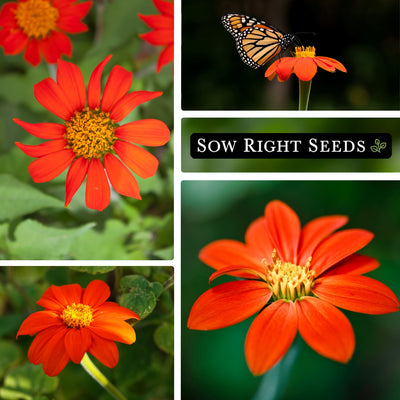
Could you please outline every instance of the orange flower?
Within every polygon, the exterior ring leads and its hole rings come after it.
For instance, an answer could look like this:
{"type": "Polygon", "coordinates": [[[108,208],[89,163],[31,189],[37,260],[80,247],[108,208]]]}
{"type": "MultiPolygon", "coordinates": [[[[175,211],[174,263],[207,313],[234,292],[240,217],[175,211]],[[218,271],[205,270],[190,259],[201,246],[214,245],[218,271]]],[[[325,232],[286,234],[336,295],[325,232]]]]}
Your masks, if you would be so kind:
{"type": "Polygon", "coordinates": [[[72,44],[66,33],[78,33],[87,31],[87,26],[80,21],[89,11],[93,1],[84,2],[76,4],[76,0],[18,0],[14,2],[9,2],[4,4],[0,12],[0,44],[4,49],[5,54],[16,55],[25,49],[24,60],[35,66],[40,63],[42,54],[48,63],[54,63],[64,54],[70,57],[72,53],[72,44]]]}
{"type": "Polygon", "coordinates": [[[159,55],[156,72],[159,72],[163,66],[173,61],[174,55],[174,4],[168,1],[160,0],[152,0],[155,6],[161,14],[145,16],[139,13],[139,17],[154,31],[139,35],[143,39],[149,43],[156,46],[166,46],[159,55]]]}
{"type": "Polygon", "coordinates": [[[38,183],[50,181],[59,175],[70,165],[66,180],[66,195],[65,206],[67,206],[87,175],[86,190],[86,201],[87,207],[102,211],[110,203],[110,189],[108,180],[117,192],[123,195],[141,199],[137,182],[127,167],[144,179],[155,175],[159,163],[157,158],[142,148],[129,142],[150,146],[159,146],[165,144],[170,138],[169,128],[161,121],[153,119],[139,120],[122,125],[118,125],[135,107],[142,103],[160,96],[162,92],[137,91],[127,94],[132,82],[132,73],[117,65],[111,71],[101,98],[101,76],[103,68],[110,59],[110,55],[96,67],[91,76],[86,94],[82,73],[76,65],[59,59],[57,65],[57,83],[49,77],[34,86],[34,94],[40,104],[55,115],[64,120],[64,124],[54,123],[41,123],[33,124],[14,119],[16,123],[33,135],[50,141],[33,146],[15,143],[26,154],[37,159],[30,164],[28,170],[33,180],[38,183]]]}
{"type": "Polygon", "coordinates": [[[315,47],[296,47],[294,52],[296,52],[294,57],[284,57],[277,60],[269,66],[265,73],[265,77],[271,80],[278,74],[278,81],[286,81],[293,72],[301,81],[309,81],[314,77],[317,72],[317,66],[329,72],[335,72],[336,69],[343,72],[347,72],[346,68],[341,63],[334,59],[327,57],[315,56],[315,47]]]}
{"type": "Polygon", "coordinates": [[[16,335],[36,335],[28,351],[28,358],[33,364],[37,365],[42,363],[44,372],[51,377],[60,373],[70,360],[76,363],[80,363],[85,353],[89,352],[107,367],[112,368],[117,365],[119,356],[118,349],[114,341],[130,344],[134,343],[136,339],[135,330],[124,320],[133,319],[140,320],[136,313],[113,302],[106,301],[110,295],[110,290],[107,284],[99,280],[93,280],[84,290],[79,284],[73,284],[61,286],[52,286],[48,288],[37,303],[46,309],[32,314],[25,319],[16,335]]]}
{"type": "Polygon", "coordinates": [[[371,314],[382,314],[398,311],[399,302],[393,292],[385,285],[373,279],[360,275],[379,267],[375,259],[354,253],[370,242],[374,235],[366,230],[350,229],[333,233],[347,222],[347,216],[324,216],[311,221],[301,229],[299,218],[291,208],[279,201],[272,201],[266,206],[265,215],[254,221],[247,230],[244,243],[233,240],[219,240],[211,243],[200,251],[200,260],[217,270],[210,276],[210,282],[219,276],[227,274],[243,279],[221,284],[207,291],[199,297],[193,306],[188,321],[188,328],[206,330],[218,329],[238,323],[259,311],[247,334],[245,345],[246,360],[252,373],[256,375],[263,374],[283,357],[291,345],[298,330],[305,341],[319,354],[345,364],[351,357],[355,347],[355,339],[351,323],[335,306],[357,312],[371,314]]]}

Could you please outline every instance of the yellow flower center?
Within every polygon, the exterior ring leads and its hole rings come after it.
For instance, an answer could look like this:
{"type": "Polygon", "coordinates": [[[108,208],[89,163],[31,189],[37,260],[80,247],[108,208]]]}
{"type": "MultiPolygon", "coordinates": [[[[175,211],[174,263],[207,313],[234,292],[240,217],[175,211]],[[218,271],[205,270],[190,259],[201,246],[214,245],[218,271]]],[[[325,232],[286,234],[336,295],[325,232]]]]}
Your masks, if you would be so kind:
{"type": "Polygon", "coordinates": [[[58,9],[52,6],[49,0],[28,0],[24,2],[19,2],[15,14],[16,22],[23,32],[30,38],[40,39],[48,36],[50,32],[56,29],[56,24],[59,17],[59,13],[58,9]]]}
{"type": "Polygon", "coordinates": [[[308,295],[311,291],[315,274],[315,271],[310,270],[311,260],[311,256],[308,260],[305,266],[296,265],[289,262],[282,262],[277,256],[276,250],[274,248],[272,255],[273,264],[269,264],[263,259],[263,263],[267,270],[266,277],[267,281],[270,285],[275,300],[280,299],[293,300],[308,295]]]}
{"type": "Polygon", "coordinates": [[[62,320],[66,324],[68,328],[82,328],[90,325],[93,319],[93,315],[91,307],[88,305],[72,303],[72,304],[67,306],[63,311],[61,315],[62,320]]]}
{"type": "Polygon", "coordinates": [[[316,52],[314,46],[307,46],[305,49],[304,46],[300,46],[302,47],[295,47],[295,57],[299,57],[297,58],[304,57],[315,57],[316,52]]]}
{"type": "Polygon", "coordinates": [[[65,122],[66,128],[66,132],[64,136],[68,143],[68,147],[73,150],[76,156],[89,159],[102,157],[113,149],[113,144],[116,142],[115,131],[116,126],[110,118],[110,113],[97,109],[92,110],[86,107],[81,111],[76,111],[69,121],[65,122]]]}

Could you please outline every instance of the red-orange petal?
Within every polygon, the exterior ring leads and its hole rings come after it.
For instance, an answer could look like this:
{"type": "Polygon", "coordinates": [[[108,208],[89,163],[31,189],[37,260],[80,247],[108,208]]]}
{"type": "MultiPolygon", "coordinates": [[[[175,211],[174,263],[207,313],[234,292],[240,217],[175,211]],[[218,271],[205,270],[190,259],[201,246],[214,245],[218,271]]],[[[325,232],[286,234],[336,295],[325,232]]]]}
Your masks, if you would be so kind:
{"type": "Polygon", "coordinates": [[[119,306],[117,303],[111,302],[105,302],[96,308],[94,311],[94,315],[101,314],[107,315],[107,317],[112,318],[117,318],[125,320],[132,319],[140,320],[140,317],[136,313],[129,309],[124,307],[119,306]]]}
{"type": "Polygon", "coordinates": [[[33,335],[36,333],[52,326],[59,326],[63,325],[57,314],[53,311],[48,311],[39,311],[34,313],[30,315],[24,320],[19,329],[16,336],[23,335],[33,335]]]}
{"type": "Polygon", "coordinates": [[[339,362],[346,363],[350,360],[355,348],[355,336],[351,325],[349,321],[343,313],[329,303],[313,297],[305,297],[295,303],[298,315],[298,325],[300,334],[310,347],[323,356],[339,362]]]}
{"type": "Polygon", "coordinates": [[[117,154],[124,163],[135,173],[145,179],[154,176],[157,170],[159,163],[158,159],[153,155],[146,150],[130,143],[118,140],[114,144],[114,149],[117,154]]]}
{"type": "Polygon", "coordinates": [[[317,65],[313,58],[311,57],[300,57],[302,58],[297,58],[297,60],[295,64],[294,63],[293,71],[300,80],[305,81],[309,81],[314,77],[317,72],[317,65]]]}
{"type": "Polygon", "coordinates": [[[59,311],[61,309],[74,302],[77,303],[81,303],[82,289],[79,284],[71,284],[60,287],[53,285],[48,288],[37,303],[39,305],[47,309],[55,311],[59,311]]]}
{"type": "Polygon", "coordinates": [[[296,58],[290,57],[283,57],[282,59],[281,57],[281,62],[277,65],[276,70],[277,76],[278,74],[279,81],[284,81],[288,80],[290,76],[293,71],[294,65],[296,64],[297,60],[296,58]]]}
{"type": "MultiPolygon", "coordinates": [[[[245,266],[258,268],[261,262],[259,258],[252,253],[248,246],[236,240],[223,239],[212,242],[200,250],[199,258],[202,262],[215,269],[219,269],[230,266],[245,266]]],[[[242,277],[242,275],[233,275],[242,277]]]]}
{"type": "Polygon", "coordinates": [[[171,2],[163,0],[153,0],[153,2],[156,8],[163,14],[172,17],[174,16],[174,6],[173,2],[171,2]]]}
{"type": "Polygon", "coordinates": [[[106,315],[107,316],[96,317],[88,328],[93,332],[102,338],[120,342],[130,344],[134,343],[136,339],[136,335],[134,330],[131,325],[130,325],[124,321],[119,320],[115,318],[110,318],[106,315]]]}
{"type": "Polygon", "coordinates": [[[111,154],[107,154],[104,158],[104,164],[108,177],[113,188],[119,193],[125,196],[132,197],[136,199],[141,200],[139,186],[136,180],[132,174],[125,166],[121,161],[111,154]]]}
{"type": "Polygon", "coordinates": [[[146,23],[150,28],[155,29],[167,29],[165,28],[173,29],[173,18],[163,15],[144,15],[139,13],[138,15],[140,19],[146,23]]]}
{"type": "Polygon", "coordinates": [[[34,93],[35,97],[40,104],[49,111],[64,120],[68,120],[74,111],[70,104],[65,96],[63,91],[52,78],[47,78],[34,85],[34,93]]]}
{"type": "Polygon", "coordinates": [[[0,25],[3,29],[10,26],[11,27],[15,27],[16,23],[15,17],[15,13],[18,6],[19,5],[15,2],[8,2],[3,4],[0,10],[0,25]]]}
{"type": "Polygon", "coordinates": [[[92,340],[92,336],[90,331],[86,328],[81,328],[79,329],[68,329],[66,334],[64,338],[64,343],[66,351],[69,357],[74,363],[78,364],[81,362],[84,355],[89,349],[91,345],[92,340]]]}
{"type": "Polygon", "coordinates": [[[107,80],[103,93],[101,104],[101,108],[103,111],[108,112],[113,108],[114,104],[118,102],[129,90],[132,84],[132,72],[128,71],[124,68],[116,64],[112,69],[107,80]]]}
{"type": "Polygon", "coordinates": [[[64,326],[50,338],[45,346],[43,350],[42,360],[43,368],[44,372],[49,376],[54,376],[58,375],[67,364],[71,360],[65,348],[64,339],[67,330],[64,326]]]}
{"type": "Polygon", "coordinates": [[[280,64],[281,60],[282,59],[277,59],[279,60],[274,61],[267,69],[265,72],[264,76],[271,80],[276,74],[276,69],[279,64],[280,64]]]}
{"type": "Polygon", "coordinates": [[[337,275],[333,276],[322,277],[316,280],[312,292],[321,299],[341,308],[356,312],[370,314],[384,314],[398,311],[399,303],[394,293],[384,284],[374,279],[365,276],[349,275],[337,275]]]}
{"type": "Polygon", "coordinates": [[[296,309],[292,301],[288,301],[278,300],[265,308],[255,319],[249,329],[245,343],[245,354],[247,363],[251,372],[255,375],[261,375],[274,366],[286,353],[290,347],[296,335],[297,329],[297,318],[296,309]]]}
{"type": "Polygon", "coordinates": [[[316,276],[318,276],[335,264],[359,250],[368,244],[372,239],[374,235],[368,231],[360,229],[348,229],[350,230],[345,230],[335,233],[330,236],[317,247],[313,254],[311,268],[316,272],[316,276]]]}
{"type": "Polygon", "coordinates": [[[165,123],[159,120],[153,119],[145,119],[131,122],[117,127],[114,134],[120,139],[146,146],[160,146],[166,144],[170,139],[170,133],[169,129],[165,123]]]}
{"type": "Polygon", "coordinates": [[[92,109],[98,108],[100,107],[101,91],[101,78],[102,72],[105,66],[109,61],[112,57],[112,55],[109,55],[98,65],[96,67],[93,71],[90,78],[88,85],[87,92],[87,99],[88,107],[92,109]]]}
{"type": "Polygon", "coordinates": [[[110,200],[110,189],[108,181],[104,170],[103,165],[98,159],[92,159],[89,164],[88,168],[86,186],[86,205],[90,208],[100,211],[104,210],[109,204],[110,200]]]}
{"type": "Polygon", "coordinates": [[[52,153],[37,159],[28,166],[28,170],[34,182],[39,183],[50,181],[62,173],[74,159],[75,155],[72,150],[67,149],[52,153]]]}
{"type": "Polygon", "coordinates": [[[37,145],[26,145],[15,141],[15,145],[27,155],[31,157],[35,157],[36,158],[44,156],[51,153],[57,152],[62,150],[66,148],[66,143],[65,139],[57,139],[53,140],[37,145]]]}
{"type": "Polygon", "coordinates": [[[70,107],[75,111],[81,111],[85,107],[86,101],[86,91],[83,76],[78,66],[72,63],[64,61],[60,59],[57,62],[57,83],[61,89],[64,93],[64,95],[67,100],[70,107]]]}
{"type": "Polygon", "coordinates": [[[257,256],[258,259],[261,260],[265,259],[266,262],[271,263],[272,261],[272,252],[274,248],[267,231],[266,221],[265,217],[260,217],[251,223],[246,231],[245,237],[245,241],[249,248],[251,248],[252,253],[257,256]]]}
{"type": "Polygon", "coordinates": [[[157,63],[156,72],[158,73],[164,66],[173,61],[174,57],[174,47],[173,43],[167,46],[163,49],[159,55],[159,57],[157,63]]]}
{"type": "Polygon", "coordinates": [[[119,355],[117,346],[113,341],[105,339],[97,335],[92,333],[92,341],[91,345],[89,349],[89,353],[99,360],[101,363],[110,368],[114,368],[117,364],[119,359],[119,355]]]}
{"type": "Polygon", "coordinates": [[[51,64],[56,63],[62,54],[66,54],[70,58],[72,54],[72,43],[68,36],[63,33],[59,31],[53,30],[49,36],[41,40],[39,44],[42,53],[47,62],[51,64]]]}
{"type": "Polygon", "coordinates": [[[40,50],[40,45],[38,40],[34,39],[30,39],[26,45],[26,49],[24,53],[24,60],[34,66],[36,66],[40,63],[41,59],[40,50]]]}
{"type": "Polygon", "coordinates": [[[334,67],[334,68],[339,70],[343,72],[347,72],[347,70],[342,63],[332,58],[328,57],[318,56],[319,57],[315,57],[315,59],[319,66],[319,61],[321,61],[334,67]]]}
{"type": "Polygon", "coordinates": [[[299,265],[305,265],[309,257],[312,256],[313,252],[319,243],[328,236],[335,231],[347,223],[349,217],[343,216],[326,216],[317,218],[311,221],[304,226],[301,232],[297,263],[299,265]]]}
{"type": "Polygon", "coordinates": [[[267,228],[272,243],[282,261],[289,262],[294,262],[297,257],[297,251],[301,230],[300,221],[296,213],[286,204],[278,200],[275,200],[268,203],[265,209],[265,215],[267,222],[267,228]]]}
{"type": "Polygon", "coordinates": [[[143,103],[151,100],[162,95],[162,92],[137,91],[126,94],[120,99],[114,106],[111,111],[110,117],[116,122],[118,122],[125,118],[134,108],[143,103]]]}
{"type": "Polygon", "coordinates": [[[344,274],[359,275],[372,271],[379,267],[379,262],[374,258],[359,254],[353,254],[331,268],[323,274],[324,277],[344,274]]]}
{"type": "Polygon", "coordinates": [[[9,33],[4,39],[2,44],[4,48],[4,53],[8,55],[14,55],[19,53],[26,47],[29,42],[28,38],[22,31],[18,29],[19,30],[13,30],[9,31],[9,33]]]}
{"type": "Polygon", "coordinates": [[[213,330],[233,325],[242,321],[254,314],[267,304],[272,294],[272,293],[265,282],[242,280],[222,284],[208,290],[197,299],[192,308],[189,316],[187,325],[190,329],[203,330],[213,330]]]}
{"type": "Polygon", "coordinates": [[[174,38],[174,33],[173,29],[159,29],[152,31],[142,34],[139,35],[141,38],[151,44],[156,46],[167,45],[173,42],[174,38]]]}
{"type": "Polygon", "coordinates": [[[100,280],[94,280],[89,283],[87,287],[84,291],[82,300],[83,304],[89,304],[93,309],[102,304],[109,298],[111,294],[109,286],[104,282],[100,280]]]}
{"type": "Polygon", "coordinates": [[[60,124],[56,123],[28,123],[20,120],[14,117],[13,121],[25,129],[30,134],[39,138],[46,139],[61,139],[64,134],[66,129],[65,125],[60,124]]]}
{"type": "Polygon", "coordinates": [[[209,279],[209,284],[218,277],[225,275],[241,276],[250,279],[259,279],[266,280],[266,274],[267,270],[261,265],[257,267],[232,266],[225,267],[218,270],[211,275],[209,279]]]}
{"type": "Polygon", "coordinates": [[[78,33],[86,31],[88,29],[86,25],[80,21],[89,11],[92,4],[91,0],[83,3],[74,4],[63,8],[57,21],[57,28],[63,31],[70,33],[78,33]]]}
{"type": "Polygon", "coordinates": [[[82,157],[80,157],[73,161],[68,171],[66,179],[66,184],[65,188],[66,192],[65,207],[67,207],[75,194],[83,182],[86,176],[89,164],[89,160],[82,157]]]}

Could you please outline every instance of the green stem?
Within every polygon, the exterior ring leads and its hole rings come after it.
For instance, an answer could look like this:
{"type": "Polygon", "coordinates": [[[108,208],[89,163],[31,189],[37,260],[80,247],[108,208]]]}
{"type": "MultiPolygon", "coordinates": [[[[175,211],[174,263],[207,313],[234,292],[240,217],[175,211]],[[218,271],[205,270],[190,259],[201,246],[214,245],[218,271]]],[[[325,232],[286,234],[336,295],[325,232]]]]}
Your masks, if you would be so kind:
{"type": "Polygon", "coordinates": [[[100,384],[103,388],[109,392],[114,399],[121,400],[127,400],[125,396],[121,394],[117,388],[109,382],[109,381],[95,365],[91,360],[86,352],[81,362],[82,366],[88,374],[100,384]]]}
{"type": "Polygon", "coordinates": [[[54,80],[56,80],[57,70],[57,65],[55,64],[49,64],[48,62],[47,67],[48,65],[49,76],[54,80]]]}
{"type": "Polygon", "coordinates": [[[312,80],[307,81],[303,81],[299,79],[299,110],[306,110],[308,109],[308,105],[311,88],[311,86],[312,80]]]}

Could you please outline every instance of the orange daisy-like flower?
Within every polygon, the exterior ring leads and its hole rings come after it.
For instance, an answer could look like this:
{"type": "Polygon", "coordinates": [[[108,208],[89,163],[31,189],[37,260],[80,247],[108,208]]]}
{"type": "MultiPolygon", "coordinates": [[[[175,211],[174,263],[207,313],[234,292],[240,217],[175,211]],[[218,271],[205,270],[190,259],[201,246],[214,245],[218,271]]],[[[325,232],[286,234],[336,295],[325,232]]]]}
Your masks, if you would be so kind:
{"type": "Polygon", "coordinates": [[[50,286],[37,303],[46,310],[35,312],[26,318],[19,329],[17,335],[36,335],[28,351],[28,358],[33,364],[37,365],[42,363],[44,372],[50,376],[58,375],[70,360],[79,364],[87,351],[109,368],[115,367],[118,363],[119,355],[115,341],[128,344],[134,343],[136,339],[135,330],[125,321],[129,319],[140,319],[136,313],[113,302],[106,301],[110,295],[110,290],[107,284],[99,280],[91,281],[86,289],[77,284],[73,284],[61,286],[50,286]]]}
{"type": "Polygon", "coordinates": [[[0,44],[4,49],[5,54],[16,55],[25,49],[24,60],[35,66],[41,62],[41,54],[48,63],[54,63],[64,54],[70,57],[72,53],[72,44],[66,33],[78,33],[87,31],[87,26],[80,21],[89,11],[93,1],[77,3],[77,0],[17,0],[19,1],[5,3],[0,12],[0,44]]]}
{"type": "Polygon", "coordinates": [[[174,55],[174,4],[168,1],[160,0],[152,0],[155,6],[161,14],[145,16],[139,13],[139,17],[154,31],[139,35],[143,39],[149,43],[156,46],[166,46],[159,55],[156,72],[159,72],[163,66],[173,61],[174,55]]]}
{"type": "Polygon", "coordinates": [[[355,347],[354,333],[348,318],[335,307],[368,314],[382,314],[398,311],[399,302],[393,292],[385,284],[361,275],[378,267],[378,261],[365,255],[353,254],[371,241],[373,234],[363,229],[349,229],[333,233],[347,222],[347,216],[325,216],[312,220],[301,229],[299,218],[291,208],[279,201],[272,201],[266,206],[265,215],[254,221],[247,230],[244,243],[233,240],[219,240],[211,243],[200,251],[200,260],[217,270],[210,276],[210,281],[225,274],[237,277],[242,279],[215,286],[200,296],[193,306],[188,321],[188,328],[206,330],[218,329],[238,323],[258,312],[247,334],[245,345],[246,360],[252,373],[256,375],[263,374],[281,359],[289,349],[298,331],[306,342],[319,354],[345,364],[351,357],[355,347]]]}
{"type": "Polygon", "coordinates": [[[346,68],[341,63],[334,59],[327,57],[315,56],[315,47],[295,47],[295,57],[284,57],[277,60],[269,66],[265,73],[265,77],[271,80],[277,75],[279,81],[286,81],[293,72],[301,81],[309,81],[314,77],[317,72],[317,66],[329,72],[335,72],[336,69],[343,72],[347,72],[346,68]]]}
{"type": "Polygon", "coordinates": [[[86,204],[90,208],[102,211],[110,203],[110,183],[117,192],[141,200],[137,181],[127,167],[144,179],[155,175],[159,163],[156,157],[142,148],[132,143],[149,146],[162,146],[170,140],[170,131],[164,122],[153,119],[140,120],[121,125],[117,124],[122,120],[138,105],[160,96],[162,92],[139,91],[127,93],[132,83],[132,73],[117,65],[111,70],[101,98],[101,75],[104,67],[111,57],[110,55],[96,67],[92,74],[86,91],[82,74],[77,65],[58,59],[57,68],[57,83],[49,77],[34,86],[34,94],[40,104],[54,114],[64,120],[64,124],[54,123],[41,123],[31,124],[14,118],[14,121],[34,136],[52,140],[38,145],[27,145],[16,142],[17,146],[28,156],[38,158],[27,167],[32,178],[37,183],[50,181],[59,175],[69,166],[66,182],[66,207],[69,203],[87,175],[86,190],[86,204]]]}

